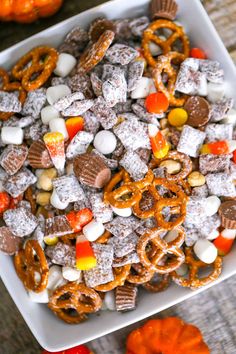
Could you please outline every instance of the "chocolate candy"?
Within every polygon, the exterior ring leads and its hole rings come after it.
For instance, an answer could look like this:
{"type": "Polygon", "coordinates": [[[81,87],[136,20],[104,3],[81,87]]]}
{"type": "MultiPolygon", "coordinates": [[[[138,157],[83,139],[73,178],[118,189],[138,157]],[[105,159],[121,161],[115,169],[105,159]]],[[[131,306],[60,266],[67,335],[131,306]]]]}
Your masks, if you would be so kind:
{"type": "Polygon", "coordinates": [[[159,0],[152,0],[150,4],[150,13],[152,20],[155,20],[159,18],[163,18],[174,21],[173,20],[175,19],[178,9],[178,6],[176,2],[173,0],[165,0],[167,1],[159,0]]]}
{"type": "Polygon", "coordinates": [[[103,161],[100,157],[93,154],[82,154],[84,155],[77,156],[74,160],[74,173],[81,183],[91,187],[98,188],[102,188],[107,184],[111,177],[111,173],[110,169],[106,167],[105,163],[103,161]]]}
{"type": "Polygon", "coordinates": [[[50,156],[46,147],[43,141],[39,140],[40,141],[34,141],[31,145],[29,149],[28,158],[29,163],[31,167],[38,169],[42,169],[49,168],[53,166],[50,156]]]}
{"type": "Polygon", "coordinates": [[[138,290],[137,287],[131,284],[126,284],[122,286],[118,286],[116,289],[116,310],[122,312],[133,310],[136,308],[136,302],[138,290]]]}
{"type": "Polygon", "coordinates": [[[227,201],[221,204],[220,208],[219,209],[219,214],[221,218],[221,222],[223,227],[227,229],[236,229],[236,201],[234,200],[230,201],[227,201]]]}
{"type": "Polygon", "coordinates": [[[13,255],[19,250],[22,243],[22,238],[20,237],[15,236],[10,230],[8,227],[3,227],[0,227],[0,251],[4,253],[9,255],[13,255]]]}
{"type": "Polygon", "coordinates": [[[207,124],[210,118],[210,106],[208,102],[203,98],[199,96],[191,96],[187,101],[184,106],[184,107],[188,114],[188,118],[187,123],[189,126],[196,127],[201,127],[207,124]]]}

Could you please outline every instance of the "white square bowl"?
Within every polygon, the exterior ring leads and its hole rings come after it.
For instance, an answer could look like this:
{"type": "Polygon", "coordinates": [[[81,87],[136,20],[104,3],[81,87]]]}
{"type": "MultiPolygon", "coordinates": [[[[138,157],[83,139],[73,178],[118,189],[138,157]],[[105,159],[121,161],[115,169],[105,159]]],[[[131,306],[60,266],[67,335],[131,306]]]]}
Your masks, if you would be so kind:
{"type": "MultiPolygon", "coordinates": [[[[112,312],[103,312],[99,315],[92,315],[87,322],[77,325],[69,325],[62,322],[44,305],[32,303],[29,298],[21,282],[16,275],[11,257],[0,254],[0,275],[6,287],[29,327],[41,346],[50,351],[59,351],[81,344],[114,331],[159,312],[192,296],[206,289],[207,287],[193,292],[193,291],[172,285],[166,292],[158,294],[140,293],[138,306],[135,311],[123,314],[112,312]]],[[[114,0],[84,12],[35,35],[0,53],[0,66],[10,68],[19,57],[35,46],[47,44],[57,46],[63,39],[66,33],[75,26],[86,27],[95,18],[102,15],[112,19],[138,16],[147,13],[149,0],[114,0]]],[[[184,25],[193,45],[203,48],[206,52],[209,58],[218,60],[224,67],[227,84],[227,95],[236,99],[236,69],[229,55],[199,0],[177,0],[179,7],[178,20],[184,25]]],[[[213,285],[220,282],[236,273],[236,248],[224,259],[224,268],[221,276],[213,285]]]]}

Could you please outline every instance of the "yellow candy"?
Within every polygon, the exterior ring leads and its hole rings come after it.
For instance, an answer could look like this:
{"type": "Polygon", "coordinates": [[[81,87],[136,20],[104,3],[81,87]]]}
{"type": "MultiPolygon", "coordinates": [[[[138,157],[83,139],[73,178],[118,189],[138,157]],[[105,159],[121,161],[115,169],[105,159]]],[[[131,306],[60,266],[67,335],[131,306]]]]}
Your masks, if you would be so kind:
{"type": "Polygon", "coordinates": [[[160,150],[155,152],[154,155],[156,159],[160,159],[165,157],[168,153],[170,148],[169,144],[166,144],[166,146],[160,150]]]}
{"type": "Polygon", "coordinates": [[[84,258],[78,259],[76,261],[76,268],[84,271],[89,270],[97,266],[97,262],[95,257],[82,257],[84,258]]]}
{"type": "Polygon", "coordinates": [[[211,152],[207,144],[206,144],[202,145],[202,146],[200,150],[200,153],[203,154],[210,154],[211,152]]]}
{"type": "Polygon", "coordinates": [[[172,110],[171,110],[168,116],[168,120],[170,125],[177,127],[183,126],[187,121],[188,119],[188,115],[187,111],[182,108],[176,108],[172,110]]]}
{"type": "Polygon", "coordinates": [[[59,240],[58,237],[52,237],[54,238],[48,237],[44,237],[44,243],[49,246],[53,246],[57,244],[59,240]]]}

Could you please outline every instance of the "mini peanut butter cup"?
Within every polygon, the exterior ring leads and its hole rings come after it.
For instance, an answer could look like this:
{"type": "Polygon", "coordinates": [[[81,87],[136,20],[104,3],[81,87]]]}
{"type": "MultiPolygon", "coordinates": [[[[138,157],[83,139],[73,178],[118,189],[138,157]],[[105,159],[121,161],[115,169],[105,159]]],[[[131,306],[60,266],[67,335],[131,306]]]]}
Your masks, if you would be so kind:
{"type": "Polygon", "coordinates": [[[90,153],[86,153],[76,157],[74,160],[74,173],[81,183],[91,187],[98,188],[103,188],[109,181],[111,177],[111,171],[105,164],[102,158],[94,154],[90,153]]]}
{"type": "Polygon", "coordinates": [[[31,144],[28,155],[28,158],[30,166],[37,169],[40,168],[48,168],[53,167],[53,164],[51,160],[50,156],[46,147],[43,141],[36,141],[31,144]]]}
{"type": "Polygon", "coordinates": [[[152,0],[150,4],[150,13],[152,20],[155,20],[161,18],[171,20],[173,21],[176,17],[177,11],[178,11],[178,7],[177,3],[173,0],[152,0]]]}
{"type": "Polygon", "coordinates": [[[206,99],[202,97],[198,96],[191,96],[186,102],[183,108],[187,111],[188,115],[188,119],[186,124],[193,127],[198,128],[204,127],[208,122],[210,118],[210,106],[206,99]]]}
{"type": "Polygon", "coordinates": [[[232,201],[227,201],[222,203],[219,209],[219,214],[221,218],[221,224],[224,228],[229,229],[236,229],[236,201],[234,200],[230,200],[232,201]]]}
{"type": "Polygon", "coordinates": [[[116,289],[115,298],[116,307],[117,311],[124,312],[132,310],[134,310],[136,307],[137,291],[137,287],[131,284],[126,284],[122,286],[118,286],[116,289]]]}

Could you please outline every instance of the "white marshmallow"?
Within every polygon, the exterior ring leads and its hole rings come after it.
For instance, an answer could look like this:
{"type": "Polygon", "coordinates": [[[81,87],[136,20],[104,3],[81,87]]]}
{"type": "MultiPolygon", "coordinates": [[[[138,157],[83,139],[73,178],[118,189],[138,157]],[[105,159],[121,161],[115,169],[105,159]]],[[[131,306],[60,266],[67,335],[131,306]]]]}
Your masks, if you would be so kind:
{"type": "Polygon", "coordinates": [[[178,236],[178,231],[173,229],[174,230],[169,231],[164,238],[165,241],[169,243],[170,242],[174,241],[178,236]]]}
{"type": "Polygon", "coordinates": [[[113,211],[116,215],[124,217],[128,217],[132,215],[132,209],[130,208],[122,208],[124,209],[118,208],[111,206],[113,211]]]}
{"type": "Polygon", "coordinates": [[[213,243],[206,239],[201,239],[197,241],[194,246],[193,249],[197,257],[203,262],[207,264],[210,264],[214,262],[216,258],[218,253],[217,249],[213,243]]]}
{"type": "Polygon", "coordinates": [[[205,208],[205,212],[207,216],[212,216],[217,213],[218,210],[221,204],[221,200],[216,196],[211,196],[207,198],[206,197],[205,208]]]}
{"type": "Polygon", "coordinates": [[[39,303],[48,303],[49,301],[49,294],[47,289],[43,290],[42,292],[38,293],[34,292],[30,290],[28,292],[29,297],[32,302],[39,303]]]}
{"type": "Polygon", "coordinates": [[[44,125],[45,124],[49,124],[49,123],[52,119],[60,117],[60,115],[59,111],[52,106],[50,105],[46,106],[41,110],[41,119],[44,125]]]}
{"type": "Polygon", "coordinates": [[[212,240],[216,239],[219,235],[219,231],[217,230],[213,230],[207,237],[208,240],[212,240]]]}
{"type": "Polygon", "coordinates": [[[71,89],[66,85],[61,84],[61,85],[52,86],[47,89],[46,94],[47,100],[50,105],[52,105],[56,102],[61,98],[70,94],[71,93],[71,89]]]}
{"type": "Polygon", "coordinates": [[[236,236],[236,230],[234,229],[224,229],[221,233],[222,236],[227,239],[234,239],[236,236]]]}
{"type": "Polygon", "coordinates": [[[146,98],[149,94],[151,85],[153,85],[153,80],[149,78],[145,77],[142,77],[142,78],[138,80],[138,84],[136,88],[131,92],[131,98],[133,99],[146,98]]]}
{"type": "Polygon", "coordinates": [[[69,204],[68,202],[62,202],[59,198],[58,194],[57,194],[55,189],[54,189],[50,198],[50,201],[51,205],[57,209],[62,210],[66,209],[69,204]]]}
{"type": "Polygon", "coordinates": [[[222,99],[224,96],[225,91],[225,87],[224,83],[222,84],[217,84],[209,82],[208,85],[208,93],[207,97],[209,101],[213,103],[218,101],[222,99]]]}
{"type": "Polygon", "coordinates": [[[227,113],[226,117],[222,120],[221,121],[222,123],[227,124],[233,124],[231,125],[236,126],[236,109],[230,109],[227,113]]]}
{"type": "Polygon", "coordinates": [[[101,223],[94,220],[92,220],[92,221],[85,226],[84,225],[83,232],[83,233],[88,240],[88,241],[92,242],[97,240],[105,231],[104,225],[101,223]]]}
{"type": "Polygon", "coordinates": [[[62,274],[63,278],[69,281],[82,281],[82,273],[81,271],[71,267],[65,266],[62,269],[62,274]]]}
{"type": "Polygon", "coordinates": [[[106,155],[112,153],[115,149],[117,144],[117,140],[115,135],[111,132],[106,130],[101,130],[103,131],[98,132],[95,137],[93,143],[94,147],[101,153],[106,155]]]}
{"type": "Polygon", "coordinates": [[[55,265],[54,265],[49,268],[48,280],[47,289],[51,291],[53,291],[58,287],[64,285],[66,282],[62,275],[62,267],[55,265]]]}
{"type": "Polygon", "coordinates": [[[112,311],[116,310],[115,298],[115,294],[114,291],[110,291],[106,292],[104,297],[103,304],[103,308],[104,310],[108,310],[112,311]]]}
{"type": "Polygon", "coordinates": [[[23,129],[19,127],[15,127],[5,126],[7,127],[2,127],[1,132],[1,139],[3,144],[11,144],[20,145],[23,143],[24,133],[23,129]]]}
{"type": "Polygon", "coordinates": [[[66,141],[69,138],[65,122],[66,121],[62,118],[55,118],[51,120],[50,119],[49,125],[51,132],[58,132],[62,133],[66,141]]]}
{"type": "Polygon", "coordinates": [[[188,268],[187,264],[183,264],[181,265],[180,266],[180,267],[176,269],[176,273],[180,276],[183,276],[187,274],[189,269],[188,268]]]}
{"type": "Polygon", "coordinates": [[[231,153],[235,151],[236,149],[236,140],[228,140],[229,153],[231,153]]]}
{"type": "Polygon", "coordinates": [[[68,76],[75,66],[77,62],[75,57],[67,53],[61,53],[59,55],[56,67],[54,71],[54,74],[61,77],[65,77],[68,76]]]}

